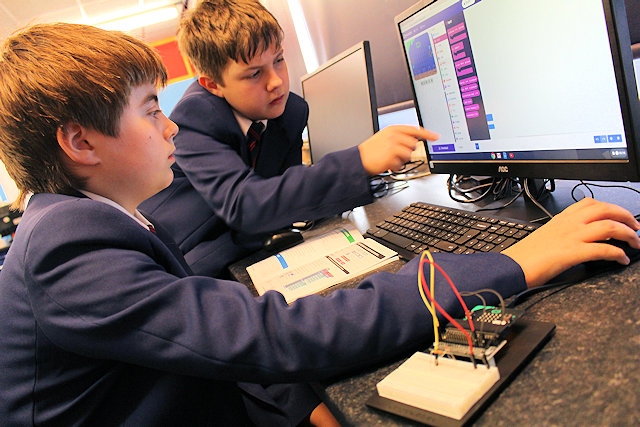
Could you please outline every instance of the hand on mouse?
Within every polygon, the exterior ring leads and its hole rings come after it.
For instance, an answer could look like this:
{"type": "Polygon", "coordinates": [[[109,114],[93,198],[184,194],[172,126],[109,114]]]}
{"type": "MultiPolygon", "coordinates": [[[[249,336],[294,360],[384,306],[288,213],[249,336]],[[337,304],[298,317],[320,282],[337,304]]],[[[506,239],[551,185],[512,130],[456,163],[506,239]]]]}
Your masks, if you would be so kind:
{"type": "Polygon", "coordinates": [[[417,145],[420,140],[436,140],[440,136],[436,133],[416,126],[404,125],[393,125],[385,128],[376,133],[358,146],[362,163],[365,169],[370,176],[377,175],[388,170],[399,170],[411,157],[411,153],[415,150],[417,145]]]}
{"type": "Polygon", "coordinates": [[[601,260],[617,261],[622,264],[628,264],[629,260],[622,248],[601,242],[611,239],[626,241],[632,248],[640,248],[640,239],[636,233],[640,228],[640,224],[631,213],[619,206],[586,198],[567,208],[543,226],[521,241],[506,249],[502,253],[510,257],[520,265],[525,275],[526,281],[529,287],[539,286],[571,267],[586,261],[601,260]]]}

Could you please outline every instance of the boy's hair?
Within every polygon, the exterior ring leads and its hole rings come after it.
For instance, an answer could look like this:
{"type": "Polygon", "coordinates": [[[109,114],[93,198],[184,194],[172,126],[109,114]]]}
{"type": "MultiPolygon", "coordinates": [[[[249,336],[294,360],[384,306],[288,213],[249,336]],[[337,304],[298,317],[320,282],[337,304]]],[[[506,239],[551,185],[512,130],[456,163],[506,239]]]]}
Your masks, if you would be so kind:
{"type": "Polygon", "coordinates": [[[65,193],[83,187],[83,178],[74,175],[65,165],[64,154],[57,141],[57,130],[69,123],[76,123],[109,136],[117,137],[120,126],[120,118],[129,101],[131,89],[143,84],[166,85],[167,75],[159,55],[143,42],[119,32],[113,32],[78,24],[57,23],[35,25],[13,34],[2,45],[0,56],[0,157],[21,193],[13,204],[15,208],[21,207],[29,193],[65,193]]]}
{"type": "Polygon", "coordinates": [[[223,85],[222,74],[230,60],[247,63],[255,56],[261,54],[272,46],[280,49],[283,38],[283,31],[274,16],[257,0],[204,0],[185,13],[181,20],[178,32],[178,45],[183,54],[188,57],[198,74],[206,76],[223,85]]]}

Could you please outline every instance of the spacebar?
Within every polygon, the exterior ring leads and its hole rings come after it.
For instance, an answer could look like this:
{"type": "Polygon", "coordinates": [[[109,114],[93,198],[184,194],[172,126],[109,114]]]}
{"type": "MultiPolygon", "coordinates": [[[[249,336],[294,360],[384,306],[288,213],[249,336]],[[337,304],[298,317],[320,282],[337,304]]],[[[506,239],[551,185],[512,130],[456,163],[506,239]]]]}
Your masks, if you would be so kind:
{"type": "Polygon", "coordinates": [[[392,244],[402,248],[406,248],[409,244],[413,243],[413,240],[410,239],[396,234],[390,233],[388,233],[383,236],[379,237],[382,239],[392,244]]]}

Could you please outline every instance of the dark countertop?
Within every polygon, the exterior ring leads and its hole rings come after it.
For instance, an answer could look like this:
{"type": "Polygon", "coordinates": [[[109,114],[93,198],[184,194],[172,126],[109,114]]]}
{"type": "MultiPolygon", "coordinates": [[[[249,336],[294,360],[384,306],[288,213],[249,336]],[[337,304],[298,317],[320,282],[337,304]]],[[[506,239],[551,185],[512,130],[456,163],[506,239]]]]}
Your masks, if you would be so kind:
{"type": "MultiPolygon", "coordinates": [[[[556,328],[553,336],[504,390],[498,394],[472,423],[478,426],[526,425],[564,426],[569,425],[625,426],[640,425],[640,279],[640,261],[627,268],[593,277],[568,287],[546,290],[533,295],[517,307],[527,309],[525,319],[554,323],[556,328]]],[[[326,387],[327,401],[344,426],[412,426],[421,424],[369,407],[365,403],[376,390],[376,384],[400,364],[402,359],[388,365],[333,382],[326,387]]],[[[408,189],[323,222],[315,229],[305,233],[309,235],[318,234],[349,220],[363,233],[377,222],[414,201],[426,201],[447,206],[470,209],[474,207],[450,201],[443,187],[444,177],[433,175],[411,183],[408,189]]],[[[640,198],[637,193],[622,189],[596,189],[596,199],[620,204],[635,214],[640,213],[640,198]]],[[[569,194],[573,184],[561,184],[553,197],[544,204],[554,214],[571,203],[569,194]]],[[[519,202],[501,215],[530,221],[542,215],[528,202],[519,202]]],[[[231,267],[232,274],[243,283],[251,283],[244,267],[265,257],[265,253],[259,253],[231,267]]],[[[389,271],[398,270],[404,262],[397,261],[383,268],[389,271]]],[[[355,282],[339,286],[350,287],[355,282]]]]}
{"type": "MultiPolygon", "coordinates": [[[[472,424],[479,426],[525,425],[575,425],[622,426],[640,425],[640,279],[640,262],[621,271],[592,278],[562,290],[548,290],[534,296],[520,306],[530,307],[525,315],[527,319],[556,323],[555,334],[514,379],[472,424]]],[[[378,425],[391,426],[408,426],[421,424],[367,407],[365,403],[375,391],[376,383],[398,366],[398,362],[373,372],[361,374],[330,385],[325,389],[329,400],[342,416],[343,425],[364,426],[378,425]]]]}

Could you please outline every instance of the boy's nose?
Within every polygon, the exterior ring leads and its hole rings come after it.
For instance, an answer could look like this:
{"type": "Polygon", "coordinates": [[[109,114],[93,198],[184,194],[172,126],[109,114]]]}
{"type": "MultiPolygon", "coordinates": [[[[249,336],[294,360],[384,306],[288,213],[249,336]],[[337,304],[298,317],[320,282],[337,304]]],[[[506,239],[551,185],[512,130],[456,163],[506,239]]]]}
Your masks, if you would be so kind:
{"type": "Polygon", "coordinates": [[[167,139],[173,139],[177,134],[179,130],[179,128],[176,123],[175,123],[171,120],[167,118],[168,124],[165,130],[165,132],[167,135],[167,139]]]}
{"type": "Polygon", "coordinates": [[[281,86],[283,82],[283,80],[279,74],[274,70],[270,74],[267,87],[268,91],[271,91],[281,86]]]}

